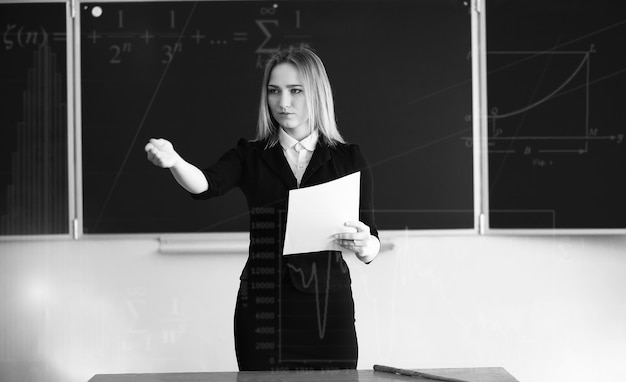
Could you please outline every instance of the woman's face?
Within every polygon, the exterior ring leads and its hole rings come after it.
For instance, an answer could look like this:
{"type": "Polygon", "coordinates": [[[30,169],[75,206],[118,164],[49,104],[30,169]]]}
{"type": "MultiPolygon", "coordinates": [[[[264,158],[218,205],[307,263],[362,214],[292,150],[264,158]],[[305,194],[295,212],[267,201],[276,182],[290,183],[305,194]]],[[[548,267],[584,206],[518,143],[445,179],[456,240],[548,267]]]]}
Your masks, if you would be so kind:
{"type": "Polygon", "coordinates": [[[296,68],[292,63],[282,63],[277,65],[272,69],[267,87],[268,103],[273,117],[288,134],[297,140],[301,140],[310,134],[309,123],[309,116],[304,89],[304,85],[296,68]]]}

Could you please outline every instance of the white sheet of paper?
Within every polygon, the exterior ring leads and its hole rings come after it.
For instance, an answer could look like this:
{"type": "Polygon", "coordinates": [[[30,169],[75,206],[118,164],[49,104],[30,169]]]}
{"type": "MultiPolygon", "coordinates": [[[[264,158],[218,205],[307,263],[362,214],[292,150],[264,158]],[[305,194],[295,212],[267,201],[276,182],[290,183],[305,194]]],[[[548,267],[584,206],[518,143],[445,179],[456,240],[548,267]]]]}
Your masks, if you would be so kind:
{"type": "Polygon", "coordinates": [[[332,235],[342,232],[356,232],[355,228],[344,226],[345,221],[359,221],[360,181],[360,171],[338,179],[314,186],[291,190],[289,194],[286,233],[283,251],[283,255],[288,255],[329,250],[346,250],[336,244],[332,235]]]}

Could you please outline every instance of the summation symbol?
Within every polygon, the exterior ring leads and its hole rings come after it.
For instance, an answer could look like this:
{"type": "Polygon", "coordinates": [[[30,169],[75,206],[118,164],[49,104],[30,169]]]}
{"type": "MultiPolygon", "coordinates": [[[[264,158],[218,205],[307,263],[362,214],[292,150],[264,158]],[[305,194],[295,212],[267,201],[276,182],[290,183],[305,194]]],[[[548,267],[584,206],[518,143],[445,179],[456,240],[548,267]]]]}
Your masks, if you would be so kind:
{"type": "MultiPolygon", "coordinates": [[[[84,27],[84,39],[94,45],[106,40],[110,53],[109,64],[124,64],[124,53],[130,53],[137,47],[132,47],[133,41],[138,40],[147,45],[156,43],[160,45],[163,55],[160,59],[161,64],[170,64],[175,54],[183,51],[183,39],[189,39],[198,47],[209,45],[216,48],[225,47],[232,42],[239,44],[249,43],[253,40],[259,40],[251,35],[261,35],[260,40],[250,51],[256,55],[257,65],[261,65],[263,56],[274,53],[285,40],[305,41],[312,36],[300,33],[303,23],[301,10],[280,13],[277,3],[272,6],[258,8],[256,17],[249,21],[253,30],[240,29],[229,32],[219,30],[209,33],[203,29],[206,24],[202,24],[188,33],[185,32],[186,26],[181,29],[181,24],[187,24],[176,18],[179,14],[178,10],[168,10],[167,13],[157,11],[156,18],[167,23],[165,29],[154,30],[154,26],[145,24],[135,25],[138,20],[127,14],[125,9],[121,9],[111,12],[102,11],[100,6],[85,9],[92,17],[85,16],[84,27]],[[110,29],[95,28],[97,19],[107,17],[108,14],[114,19],[110,21],[110,29]],[[89,28],[92,20],[94,21],[93,28],[89,28]],[[131,30],[138,27],[139,31],[131,30]],[[94,12],[97,7],[99,12],[94,12]]],[[[31,31],[28,38],[30,42],[40,35],[47,39],[47,34],[43,31],[37,33],[31,31]]],[[[194,20],[204,17],[193,9],[187,16],[189,21],[192,15],[194,20]]],[[[5,37],[5,46],[9,49],[12,42],[5,37]]]]}
{"type": "Polygon", "coordinates": [[[267,46],[272,37],[272,35],[269,29],[269,25],[274,25],[278,28],[278,20],[256,20],[256,23],[263,33],[265,37],[265,39],[261,44],[256,50],[256,53],[259,54],[271,53],[275,52],[278,48],[277,46],[271,47],[267,46]]]}

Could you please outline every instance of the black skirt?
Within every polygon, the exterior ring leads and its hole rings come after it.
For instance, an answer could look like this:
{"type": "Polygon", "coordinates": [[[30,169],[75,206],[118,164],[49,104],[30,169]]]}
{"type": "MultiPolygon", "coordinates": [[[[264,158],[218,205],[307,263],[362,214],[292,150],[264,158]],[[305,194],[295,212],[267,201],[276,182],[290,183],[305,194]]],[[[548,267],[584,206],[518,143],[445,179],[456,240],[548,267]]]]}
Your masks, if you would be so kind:
{"type": "Polygon", "coordinates": [[[289,265],[287,274],[276,277],[258,277],[242,280],[238,294],[234,320],[235,344],[238,366],[241,371],[256,370],[300,370],[355,369],[357,364],[358,352],[354,313],[354,304],[347,267],[340,254],[327,253],[317,257],[319,266],[299,268],[295,265],[289,265]],[[338,277],[348,281],[336,282],[338,277]]]}

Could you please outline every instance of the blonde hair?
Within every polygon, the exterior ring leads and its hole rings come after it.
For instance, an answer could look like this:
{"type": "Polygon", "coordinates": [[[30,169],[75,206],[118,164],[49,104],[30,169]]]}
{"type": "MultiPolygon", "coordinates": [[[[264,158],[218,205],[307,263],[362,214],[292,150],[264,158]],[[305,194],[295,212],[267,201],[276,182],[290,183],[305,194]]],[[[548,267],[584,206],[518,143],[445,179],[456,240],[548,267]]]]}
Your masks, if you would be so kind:
{"type": "Polygon", "coordinates": [[[345,142],[338,130],[334,110],[333,94],[325,68],[320,58],[309,47],[303,45],[299,46],[291,46],[280,50],[271,56],[265,66],[260,101],[256,140],[267,140],[267,146],[272,148],[278,141],[278,134],[279,124],[272,116],[268,103],[268,91],[267,87],[271,73],[275,66],[284,63],[289,63],[295,66],[303,82],[304,91],[309,115],[309,124],[312,129],[317,129],[324,142],[330,146],[345,142]]]}

